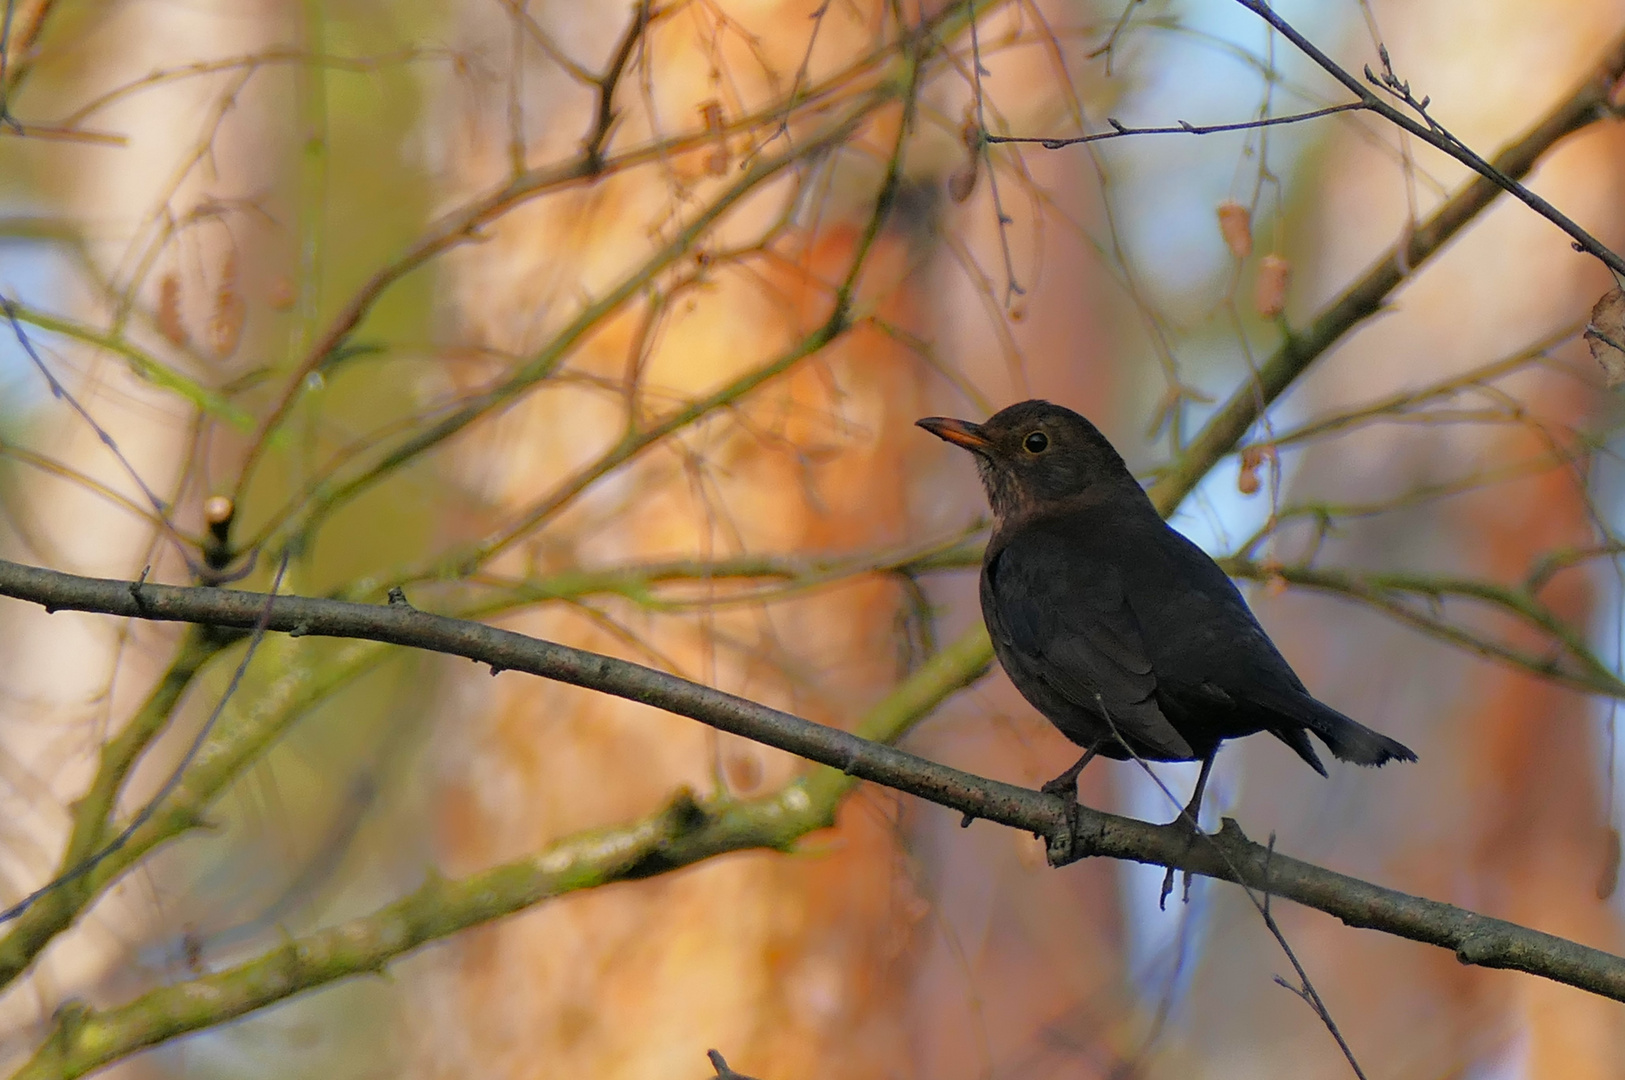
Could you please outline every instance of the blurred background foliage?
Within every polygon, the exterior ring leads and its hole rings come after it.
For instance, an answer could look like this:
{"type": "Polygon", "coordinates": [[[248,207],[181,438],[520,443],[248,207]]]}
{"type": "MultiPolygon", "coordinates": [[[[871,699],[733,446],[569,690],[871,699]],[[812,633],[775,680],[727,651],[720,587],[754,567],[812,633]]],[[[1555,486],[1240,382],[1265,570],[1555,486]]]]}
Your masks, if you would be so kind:
{"type": "MultiPolygon", "coordinates": [[[[8,0],[4,36],[0,291],[15,309],[0,350],[0,554],[117,579],[216,580],[379,602],[398,584],[416,604],[623,656],[847,728],[867,714],[922,755],[1023,784],[1053,776],[1073,752],[983,661],[972,568],[986,508],[966,462],[910,426],[931,412],[971,417],[1038,395],[1087,412],[1153,482],[1222,403],[1468,178],[1465,168],[1365,113],[1213,134],[1130,135],[1068,148],[984,143],[981,134],[1045,137],[1290,115],[1347,99],[1323,73],[1231,0],[911,3],[697,0],[638,6],[522,0],[131,0],[88,4],[8,0]],[[945,669],[922,707],[896,706],[902,679],[945,669]]],[[[0,945],[0,1057],[27,1076],[78,1073],[52,1054],[90,1017],[121,1017],[149,1033],[94,1060],[133,1075],[703,1077],[708,1046],[757,1077],[1331,1076],[1349,1069],[1315,1014],[1271,979],[1286,963],[1250,905],[1223,886],[1157,911],[1158,869],[1094,863],[1048,872],[1038,843],[870,788],[819,787],[796,760],[627,702],[360,643],[266,639],[211,727],[244,648],[190,632],[0,607],[0,888],[14,901],[115,837],[174,776],[180,783],[123,851],[13,922],[0,945]],[[375,913],[430,879],[519,864],[581,832],[650,820],[684,788],[720,806],[822,790],[839,816],[786,851],[739,852],[645,881],[584,888],[410,951],[376,979],[342,966],[319,988],[235,1020],[204,1005],[164,1029],[160,1007],[307,934],[375,913]]],[[[1319,697],[1418,748],[1417,767],[1313,776],[1277,745],[1228,748],[1207,805],[1298,857],[1617,951],[1618,414],[1580,334],[1609,276],[1528,209],[1503,198],[1336,341],[1183,501],[1173,521],[1243,577],[1259,615],[1319,697]]],[[[1610,1076],[1625,1047],[1616,1005],[1282,909],[1280,922],[1369,1076],[1610,1076]]],[[[1595,68],[1625,26],[1617,2],[1280,4],[1292,24],[1357,73],[1385,48],[1440,122],[1486,156],[1535,124],[1595,68]]],[[[1621,241],[1621,137],[1607,110],[1541,159],[1533,186],[1607,243],[1621,241]]],[[[1083,800],[1162,821],[1174,807],[1130,765],[1087,771],[1083,800]]],[[[1177,790],[1194,770],[1158,769],[1177,790]]]]}

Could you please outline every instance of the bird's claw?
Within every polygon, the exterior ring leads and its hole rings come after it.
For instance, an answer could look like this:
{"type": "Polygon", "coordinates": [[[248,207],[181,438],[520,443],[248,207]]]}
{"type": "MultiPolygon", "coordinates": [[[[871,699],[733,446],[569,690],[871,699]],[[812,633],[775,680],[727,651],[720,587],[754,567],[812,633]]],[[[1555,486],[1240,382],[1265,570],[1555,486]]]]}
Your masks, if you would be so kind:
{"type": "Polygon", "coordinates": [[[1076,855],[1077,840],[1081,827],[1079,807],[1074,788],[1072,792],[1045,790],[1049,794],[1056,795],[1062,800],[1066,825],[1064,834],[1049,836],[1046,853],[1047,860],[1052,867],[1060,867],[1075,861],[1076,855]]]}
{"type": "Polygon", "coordinates": [[[1077,783],[1076,776],[1062,775],[1042,784],[1039,790],[1044,794],[1055,795],[1075,802],[1077,795],[1077,783]]]}
{"type": "MultiPolygon", "coordinates": [[[[1166,900],[1173,890],[1175,873],[1175,868],[1169,867],[1166,871],[1159,894],[1159,910],[1166,910],[1166,900]]],[[[1182,902],[1188,904],[1192,878],[1191,872],[1187,869],[1183,874],[1182,902]]]]}
{"type": "MultiPolygon", "coordinates": [[[[1187,813],[1182,814],[1167,826],[1178,828],[1186,833],[1186,851],[1199,839],[1205,836],[1187,813]]],[[[1166,910],[1166,901],[1173,890],[1176,869],[1170,865],[1166,870],[1159,894],[1158,910],[1166,910]]],[[[1190,870],[1184,870],[1183,877],[1182,902],[1188,904],[1192,878],[1190,870]]]]}

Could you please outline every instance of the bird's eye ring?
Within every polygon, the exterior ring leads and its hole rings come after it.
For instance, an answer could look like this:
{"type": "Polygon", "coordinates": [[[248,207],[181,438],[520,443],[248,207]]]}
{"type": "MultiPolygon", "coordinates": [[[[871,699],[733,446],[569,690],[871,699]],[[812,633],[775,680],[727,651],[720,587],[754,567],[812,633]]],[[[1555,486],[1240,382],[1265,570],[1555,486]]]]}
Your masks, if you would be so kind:
{"type": "Polygon", "coordinates": [[[1025,450],[1032,454],[1038,454],[1043,452],[1049,447],[1049,438],[1043,431],[1034,431],[1025,436],[1022,444],[1025,450]]]}

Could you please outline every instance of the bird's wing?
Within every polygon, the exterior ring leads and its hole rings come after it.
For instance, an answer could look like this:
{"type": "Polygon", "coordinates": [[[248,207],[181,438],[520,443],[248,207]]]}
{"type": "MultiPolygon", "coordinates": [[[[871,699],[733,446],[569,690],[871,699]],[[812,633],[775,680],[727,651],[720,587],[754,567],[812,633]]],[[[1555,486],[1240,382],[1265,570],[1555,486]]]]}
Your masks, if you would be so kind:
{"type": "Polygon", "coordinates": [[[1022,529],[989,561],[983,583],[997,609],[995,632],[1059,693],[1088,712],[1101,711],[1136,750],[1172,759],[1191,759],[1192,749],[1164,715],[1156,702],[1157,676],[1117,571],[1110,563],[1086,558],[1065,536],[1046,529],[1022,529]]]}

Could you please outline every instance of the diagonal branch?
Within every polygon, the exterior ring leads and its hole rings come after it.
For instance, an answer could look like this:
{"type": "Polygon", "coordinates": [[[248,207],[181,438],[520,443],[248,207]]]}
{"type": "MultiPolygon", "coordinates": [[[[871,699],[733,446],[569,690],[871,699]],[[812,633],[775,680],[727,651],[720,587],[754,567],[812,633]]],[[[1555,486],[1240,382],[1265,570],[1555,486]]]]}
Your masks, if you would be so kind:
{"type": "MultiPolygon", "coordinates": [[[[1423,263],[1439,252],[1460,230],[1486,208],[1503,189],[1498,183],[1481,176],[1472,179],[1425,220],[1406,232],[1363,275],[1321,311],[1303,331],[1291,332],[1272,356],[1259,367],[1256,374],[1223,404],[1150,489],[1154,502],[1167,514],[1195,487],[1216,461],[1231,451],[1261,414],[1290,384],[1349,331],[1378,312],[1389,296],[1423,263]]],[[[1610,89],[1625,73],[1625,35],[1613,41],[1589,78],[1489,163],[1499,173],[1514,180],[1522,177],[1559,141],[1614,113],[1609,103],[1610,89]]]]}
{"type": "MultiPolygon", "coordinates": [[[[375,971],[425,942],[522,909],[562,892],[665,872],[730,850],[788,847],[803,834],[830,822],[840,793],[856,779],[876,782],[969,815],[1044,836],[1057,863],[1093,855],[1132,860],[1228,880],[1332,914],[1347,923],[1450,949],[1466,964],[1520,970],[1625,1002],[1625,959],[1559,937],[1349,877],[1272,852],[1248,838],[1229,820],[1209,844],[1190,844],[1188,831],[1080,808],[1074,834],[1062,800],[932,763],[893,747],[636,664],[477,623],[434,615],[400,602],[381,605],[89,578],[0,561],[0,595],[63,609],[236,628],[256,626],[296,635],[364,639],[468,658],[498,671],[520,671],[651,705],[829,766],[765,800],[709,805],[683,799],[680,806],[637,825],[564,842],[547,853],[459,882],[431,881],[422,892],[354,922],[320,932],[242,967],[155,992],[121,1009],[74,1015],[45,1046],[51,1074],[73,1076],[138,1046],[229,1018],[336,979],[375,971]],[[115,1039],[109,1025],[149,1034],[115,1039]]],[[[953,647],[876,709],[865,730],[886,727],[888,711],[925,711],[967,680],[979,641],[953,647]]]]}
{"type": "MultiPolygon", "coordinates": [[[[1386,49],[1381,50],[1385,72],[1381,80],[1367,68],[1367,81],[1393,90],[1427,122],[1419,122],[1385,101],[1351,73],[1344,69],[1271,8],[1268,0],[1236,0],[1242,6],[1255,13],[1358,98],[1364,107],[1477,172],[1483,181],[1513,196],[1559,227],[1573,239],[1575,248],[1595,256],[1618,275],[1625,275],[1625,260],[1541,197],[1517,181],[1524,173],[1504,166],[1499,158],[1493,162],[1486,160],[1427,116],[1427,99],[1417,102],[1411,98],[1408,84],[1400,83],[1388,68],[1386,49]]],[[[1625,58],[1625,36],[1615,40],[1601,66],[1605,73],[1613,73],[1608,85],[1616,81],[1625,58]]],[[[1615,115],[1605,88],[1595,107],[1606,115],[1615,115]]]]}

